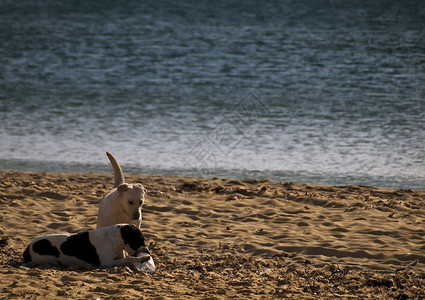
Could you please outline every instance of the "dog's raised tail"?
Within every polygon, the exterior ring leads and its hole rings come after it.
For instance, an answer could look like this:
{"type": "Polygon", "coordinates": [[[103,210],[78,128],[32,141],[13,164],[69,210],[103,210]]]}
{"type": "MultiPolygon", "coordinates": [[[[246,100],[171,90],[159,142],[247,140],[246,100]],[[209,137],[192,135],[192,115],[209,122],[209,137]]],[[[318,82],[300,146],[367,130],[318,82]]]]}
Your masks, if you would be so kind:
{"type": "Polygon", "coordinates": [[[117,187],[125,182],[124,175],[120,166],[117,160],[116,159],[110,152],[106,151],[106,154],[113,168],[114,174],[114,187],[117,187]]]}

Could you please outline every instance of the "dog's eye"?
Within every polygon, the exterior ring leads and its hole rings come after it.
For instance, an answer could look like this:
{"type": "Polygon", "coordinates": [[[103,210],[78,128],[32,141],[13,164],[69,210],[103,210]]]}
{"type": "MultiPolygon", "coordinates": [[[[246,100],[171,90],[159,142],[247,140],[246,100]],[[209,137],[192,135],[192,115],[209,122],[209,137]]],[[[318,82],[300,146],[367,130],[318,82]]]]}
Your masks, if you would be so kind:
{"type": "Polygon", "coordinates": [[[132,201],[128,201],[129,204],[132,205],[135,203],[132,201]]]}

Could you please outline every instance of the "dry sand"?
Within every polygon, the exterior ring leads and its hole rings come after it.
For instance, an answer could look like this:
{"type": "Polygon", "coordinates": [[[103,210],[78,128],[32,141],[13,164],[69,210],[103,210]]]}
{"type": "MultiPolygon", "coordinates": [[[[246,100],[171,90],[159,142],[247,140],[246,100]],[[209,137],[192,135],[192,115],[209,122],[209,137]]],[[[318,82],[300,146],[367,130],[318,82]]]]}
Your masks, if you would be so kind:
{"type": "Polygon", "coordinates": [[[238,181],[237,180],[126,175],[127,182],[140,182],[148,189],[148,195],[144,206],[142,228],[157,266],[156,273],[139,272],[132,268],[84,269],[53,267],[27,268],[21,264],[21,254],[32,238],[49,233],[76,232],[95,228],[99,200],[113,185],[113,176],[105,174],[35,173],[3,171],[0,175],[0,299],[29,299],[132,299],[136,298],[157,299],[260,299],[283,298],[306,299],[425,299],[425,191],[384,189],[359,186],[336,187],[273,182],[266,180],[238,181]]]}

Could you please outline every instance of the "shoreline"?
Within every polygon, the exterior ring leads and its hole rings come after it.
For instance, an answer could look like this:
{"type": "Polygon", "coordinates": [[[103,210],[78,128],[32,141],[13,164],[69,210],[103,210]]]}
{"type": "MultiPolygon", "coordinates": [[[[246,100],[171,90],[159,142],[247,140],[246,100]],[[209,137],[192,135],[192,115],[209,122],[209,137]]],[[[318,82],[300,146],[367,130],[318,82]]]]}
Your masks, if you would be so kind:
{"type": "Polygon", "coordinates": [[[131,268],[80,270],[65,268],[20,268],[20,255],[28,243],[37,236],[49,233],[77,232],[95,228],[99,200],[113,185],[113,175],[98,173],[53,173],[2,171],[0,175],[0,232],[1,236],[0,253],[2,267],[0,273],[0,295],[27,298],[50,295],[60,298],[75,297],[133,297],[197,298],[201,297],[230,298],[242,294],[252,298],[287,297],[312,298],[377,296],[386,298],[404,295],[411,297],[424,296],[425,276],[425,191],[406,189],[391,189],[362,186],[333,186],[275,182],[265,179],[254,180],[144,175],[125,175],[127,183],[142,183],[148,192],[142,211],[143,215],[142,229],[157,266],[156,273],[139,273],[131,268]],[[42,291],[39,280],[47,280],[48,291],[42,291]],[[104,286],[100,278],[107,278],[108,285],[104,286]],[[128,290],[119,288],[119,284],[127,286],[128,290]]]}
{"type": "MultiPolygon", "coordinates": [[[[272,181],[279,182],[296,182],[302,184],[342,186],[353,185],[368,186],[393,189],[406,189],[425,190],[425,176],[402,175],[394,176],[372,175],[364,173],[347,174],[345,173],[326,173],[309,172],[301,170],[296,171],[282,170],[276,170],[268,171],[262,170],[236,169],[223,169],[219,168],[207,169],[200,168],[198,169],[143,167],[136,165],[123,163],[122,166],[126,174],[133,175],[171,176],[192,177],[200,177],[210,179],[214,177],[218,177],[227,179],[246,180],[253,178],[266,178],[272,181]]],[[[0,159],[0,163],[2,171],[53,173],[90,173],[109,174],[112,172],[111,167],[106,161],[97,163],[65,162],[33,161],[16,159],[8,160],[4,160],[0,159]]]]}

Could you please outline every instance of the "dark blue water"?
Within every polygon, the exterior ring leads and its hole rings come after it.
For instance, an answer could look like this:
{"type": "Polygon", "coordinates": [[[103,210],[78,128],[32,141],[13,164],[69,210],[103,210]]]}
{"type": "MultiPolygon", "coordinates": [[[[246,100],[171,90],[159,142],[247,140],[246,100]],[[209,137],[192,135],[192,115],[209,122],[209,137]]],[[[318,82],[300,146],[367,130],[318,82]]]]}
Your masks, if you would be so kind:
{"type": "Polygon", "coordinates": [[[425,4],[421,1],[291,1],[125,1],[1,1],[0,6],[0,169],[47,171],[89,171],[112,172],[103,150],[113,151],[127,173],[164,174],[250,178],[266,177],[274,180],[347,185],[356,184],[425,189],[425,4]]]}

